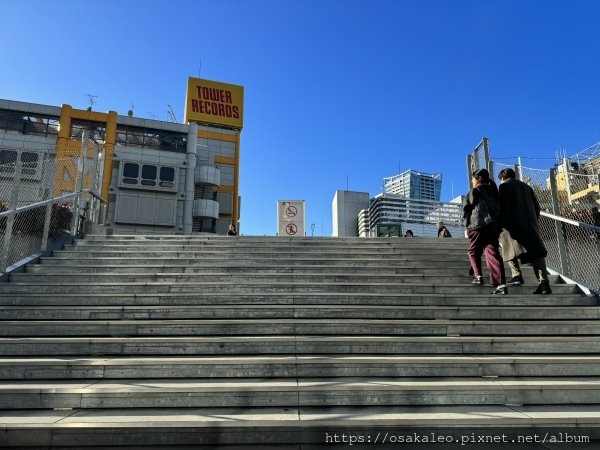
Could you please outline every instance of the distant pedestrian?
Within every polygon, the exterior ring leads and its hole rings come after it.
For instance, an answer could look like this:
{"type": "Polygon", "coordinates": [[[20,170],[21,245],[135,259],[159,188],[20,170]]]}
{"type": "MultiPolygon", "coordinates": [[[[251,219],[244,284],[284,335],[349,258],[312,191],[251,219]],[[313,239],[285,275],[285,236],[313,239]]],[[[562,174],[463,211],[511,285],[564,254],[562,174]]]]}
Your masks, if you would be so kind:
{"type": "Polygon", "coordinates": [[[404,236],[405,237],[410,238],[414,237],[414,235],[412,231],[412,230],[408,229],[410,230],[407,230],[404,236]]]}
{"type": "Polygon", "coordinates": [[[237,231],[235,225],[231,224],[229,226],[228,233],[226,233],[230,236],[235,236],[237,235],[237,231]]]}
{"type": "Polygon", "coordinates": [[[499,227],[498,223],[499,217],[499,206],[498,189],[495,183],[490,179],[489,172],[485,169],[481,169],[472,173],[472,188],[468,194],[463,214],[467,228],[467,236],[469,240],[468,254],[470,263],[473,270],[473,285],[483,285],[481,256],[485,255],[486,264],[489,270],[490,282],[494,288],[493,295],[504,295],[508,293],[503,262],[499,249],[499,227]]]}
{"type": "Polygon", "coordinates": [[[451,234],[443,222],[439,221],[437,225],[438,231],[438,238],[451,238],[452,236],[451,234]]]}
{"type": "Polygon", "coordinates": [[[551,294],[545,259],[547,251],[541,239],[538,222],[541,209],[533,189],[525,183],[516,179],[516,175],[513,169],[507,167],[499,173],[498,177],[501,182],[499,188],[500,210],[500,226],[506,230],[502,235],[503,252],[505,246],[508,252],[507,260],[513,276],[509,282],[513,284],[522,284],[523,280],[519,263],[531,263],[539,285],[533,294],[551,294]]]}

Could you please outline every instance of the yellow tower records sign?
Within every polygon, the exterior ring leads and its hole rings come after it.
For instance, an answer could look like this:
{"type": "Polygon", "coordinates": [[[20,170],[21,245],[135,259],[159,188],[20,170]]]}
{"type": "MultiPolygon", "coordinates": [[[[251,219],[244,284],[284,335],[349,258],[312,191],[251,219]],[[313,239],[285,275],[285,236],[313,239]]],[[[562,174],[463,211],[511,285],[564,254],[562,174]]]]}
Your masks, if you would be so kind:
{"type": "Polygon", "coordinates": [[[237,85],[190,77],[188,83],[186,98],[186,112],[185,123],[194,122],[229,126],[238,129],[242,129],[243,125],[243,111],[244,87],[237,85]]]}

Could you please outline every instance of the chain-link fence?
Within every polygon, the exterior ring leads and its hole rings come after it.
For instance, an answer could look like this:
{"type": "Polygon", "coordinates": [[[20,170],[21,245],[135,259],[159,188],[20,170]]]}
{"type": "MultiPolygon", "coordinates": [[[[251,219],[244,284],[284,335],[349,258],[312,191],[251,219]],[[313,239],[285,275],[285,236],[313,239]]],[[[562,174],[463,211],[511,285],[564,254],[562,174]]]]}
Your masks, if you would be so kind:
{"type": "Polygon", "coordinates": [[[479,169],[487,168],[490,160],[489,143],[489,139],[484,137],[482,140],[467,157],[467,185],[470,189],[471,183],[471,177],[474,172],[479,169]]]}
{"type": "Polygon", "coordinates": [[[543,212],[539,222],[541,236],[548,251],[547,266],[600,294],[600,227],[543,212]]]}
{"type": "Polygon", "coordinates": [[[57,158],[54,149],[28,149],[0,148],[0,271],[4,272],[10,266],[40,251],[44,251],[55,242],[69,236],[73,236],[83,232],[86,223],[100,220],[102,199],[97,193],[102,183],[103,151],[99,144],[84,137],[79,155],[62,158],[57,158]]]}
{"type": "Polygon", "coordinates": [[[600,178],[594,171],[595,163],[572,163],[565,158],[550,169],[531,168],[523,165],[521,159],[513,165],[492,161],[486,139],[486,158],[482,161],[475,152],[466,158],[470,169],[487,167],[492,178],[497,182],[499,172],[506,167],[516,170],[517,178],[531,186],[535,193],[542,211],[539,224],[542,237],[548,251],[547,266],[560,274],[581,284],[596,292],[600,292],[600,197],[598,193],[600,178]]]}

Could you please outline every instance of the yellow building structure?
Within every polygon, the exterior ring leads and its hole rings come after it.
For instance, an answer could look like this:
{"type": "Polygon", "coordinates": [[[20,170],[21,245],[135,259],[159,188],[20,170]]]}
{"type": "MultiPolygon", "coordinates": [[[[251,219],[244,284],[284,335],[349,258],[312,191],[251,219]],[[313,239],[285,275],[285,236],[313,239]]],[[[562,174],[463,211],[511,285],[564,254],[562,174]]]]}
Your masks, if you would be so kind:
{"type": "Polygon", "coordinates": [[[102,112],[77,109],[65,104],[59,107],[0,99],[0,166],[20,158],[41,166],[43,161],[49,161],[45,153],[53,156],[55,175],[51,190],[54,196],[74,192],[78,181],[89,187],[94,176],[102,175],[98,194],[108,201],[106,224],[115,232],[156,233],[184,233],[193,232],[225,234],[231,223],[240,229],[240,205],[239,184],[240,162],[240,136],[243,125],[244,86],[190,77],[187,84],[185,124],[135,117],[132,110],[121,116],[115,111],[102,112]],[[165,211],[165,206],[174,216],[152,222],[147,210],[165,211]],[[82,167],[91,167],[92,160],[100,164],[95,172],[87,171],[77,180],[82,167]],[[88,143],[82,143],[82,136],[89,137],[88,143]],[[132,208],[139,212],[131,215],[132,208]]]}

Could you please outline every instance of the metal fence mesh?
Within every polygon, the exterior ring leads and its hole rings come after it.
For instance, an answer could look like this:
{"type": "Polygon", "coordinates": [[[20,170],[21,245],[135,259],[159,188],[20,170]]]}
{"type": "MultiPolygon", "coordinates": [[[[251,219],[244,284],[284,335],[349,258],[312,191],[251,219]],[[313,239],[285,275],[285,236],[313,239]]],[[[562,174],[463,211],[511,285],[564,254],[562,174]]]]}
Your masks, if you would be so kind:
{"type": "Polygon", "coordinates": [[[80,233],[86,220],[96,219],[98,212],[98,201],[88,191],[96,192],[100,189],[102,178],[102,147],[94,141],[83,141],[79,155],[57,158],[54,150],[0,148],[0,271],[25,258],[48,247],[51,243],[69,235],[80,233]]]}
{"type": "Polygon", "coordinates": [[[595,291],[600,293],[600,229],[597,231],[567,222],[558,221],[543,215],[540,219],[540,230],[545,244],[548,250],[547,265],[551,268],[595,291]]]}
{"type": "Polygon", "coordinates": [[[2,262],[4,266],[2,269],[28,257],[43,248],[44,243],[52,243],[65,236],[70,235],[73,216],[73,201],[56,203],[25,210],[17,213],[13,216],[8,218],[0,218],[0,241],[2,245],[2,262]],[[47,240],[44,240],[44,231],[47,219],[49,223],[47,240]],[[9,225],[12,219],[12,227],[9,225]],[[7,231],[11,233],[7,236],[7,231]]]}

